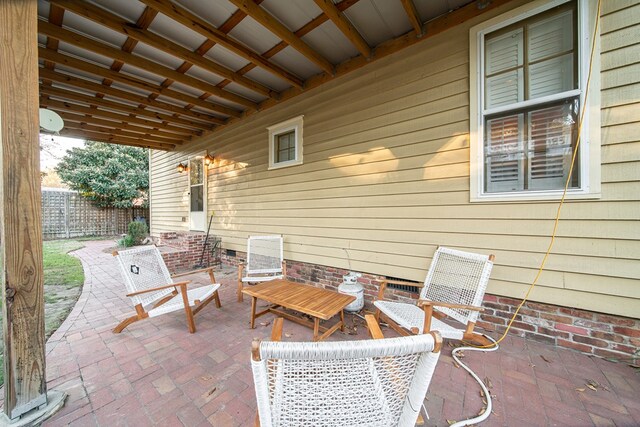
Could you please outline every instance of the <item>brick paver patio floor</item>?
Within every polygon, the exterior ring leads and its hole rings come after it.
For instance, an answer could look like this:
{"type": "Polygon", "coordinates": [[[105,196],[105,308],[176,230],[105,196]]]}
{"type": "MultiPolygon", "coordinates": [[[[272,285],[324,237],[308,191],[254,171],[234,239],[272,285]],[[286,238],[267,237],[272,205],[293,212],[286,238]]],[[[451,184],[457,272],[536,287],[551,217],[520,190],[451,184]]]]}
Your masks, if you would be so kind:
{"type": "MultiPolygon", "coordinates": [[[[85,267],[86,283],[81,297],[71,314],[47,344],[47,374],[48,388],[68,392],[66,406],[44,425],[113,426],[206,426],[252,426],[256,407],[250,365],[250,345],[254,337],[269,337],[271,325],[260,325],[273,319],[270,315],[260,318],[255,331],[248,328],[250,304],[248,300],[239,305],[235,299],[235,271],[227,269],[216,277],[223,284],[221,292],[222,310],[210,305],[196,317],[197,333],[189,335],[183,314],[178,312],[135,323],[116,336],[110,329],[133,312],[114,259],[106,250],[112,241],[87,242],[87,246],[77,252],[85,267]]],[[[573,425],[621,426],[640,425],[640,372],[623,363],[614,363],[532,341],[509,337],[497,352],[484,354],[467,352],[465,359],[480,377],[491,380],[495,411],[483,425],[514,426],[573,425]],[[585,385],[590,379],[599,384],[595,392],[585,385]]],[[[448,420],[460,420],[477,414],[483,406],[478,386],[465,371],[454,366],[446,344],[425,404],[431,417],[427,425],[448,426],[448,420]]],[[[311,340],[310,330],[285,321],[286,340],[311,340]]],[[[366,339],[366,327],[359,326],[357,335],[334,334],[331,339],[366,339]]],[[[347,316],[347,323],[353,324],[353,316],[347,316]]]]}

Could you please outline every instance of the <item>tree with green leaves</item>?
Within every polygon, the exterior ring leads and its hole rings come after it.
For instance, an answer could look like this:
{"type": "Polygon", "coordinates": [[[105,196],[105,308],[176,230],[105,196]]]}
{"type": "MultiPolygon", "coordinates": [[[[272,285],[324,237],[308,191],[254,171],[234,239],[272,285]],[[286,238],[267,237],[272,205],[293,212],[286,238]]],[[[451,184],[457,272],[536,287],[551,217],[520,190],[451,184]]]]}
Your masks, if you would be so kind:
{"type": "Polygon", "coordinates": [[[67,152],[55,169],[61,178],[72,189],[95,202],[97,206],[106,207],[128,208],[133,206],[134,201],[142,200],[144,206],[148,206],[148,149],[124,146],[91,141],[87,141],[85,147],[72,149],[67,152]]]}

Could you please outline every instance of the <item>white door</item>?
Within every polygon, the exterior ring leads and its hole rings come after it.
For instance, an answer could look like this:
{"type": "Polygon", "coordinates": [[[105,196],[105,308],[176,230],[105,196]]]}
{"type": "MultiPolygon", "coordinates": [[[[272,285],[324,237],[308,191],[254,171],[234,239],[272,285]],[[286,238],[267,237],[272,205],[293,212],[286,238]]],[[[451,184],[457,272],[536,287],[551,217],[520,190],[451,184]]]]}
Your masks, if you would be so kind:
{"type": "Polygon", "coordinates": [[[206,209],[206,182],[204,163],[204,159],[201,157],[197,157],[189,160],[189,165],[190,205],[190,230],[199,231],[205,231],[206,209]]]}

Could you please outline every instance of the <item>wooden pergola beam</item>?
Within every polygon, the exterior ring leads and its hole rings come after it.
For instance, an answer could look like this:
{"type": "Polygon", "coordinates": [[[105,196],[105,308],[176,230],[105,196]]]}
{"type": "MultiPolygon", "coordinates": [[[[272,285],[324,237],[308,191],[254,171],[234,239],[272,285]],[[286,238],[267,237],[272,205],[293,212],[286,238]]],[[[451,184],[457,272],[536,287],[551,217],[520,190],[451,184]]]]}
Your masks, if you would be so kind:
{"type": "Polygon", "coordinates": [[[277,93],[265,86],[191,51],[180,45],[146,30],[137,28],[130,23],[103,9],[89,3],[79,2],[75,0],[51,0],[51,3],[84,17],[113,30],[184,60],[247,88],[268,97],[277,97],[277,93]]]}
{"type": "Polygon", "coordinates": [[[126,123],[133,123],[143,125],[155,129],[160,129],[182,135],[186,136],[193,135],[199,136],[203,133],[200,131],[195,131],[184,128],[177,127],[159,122],[153,121],[116,113],[95,108],[92,108],[65,101],[59,101],[48,98],[40,97],[40,106],[51,107],[53,109],[107,118],[120,121],[126,123]]]}
{"type": "Polygon", "coordinates": [[[101,118],[68,112],[62,109],[50,106],[47,108],[55,111],[63,118],[65,125],[68,123],[86,124],[106,128],[111,128],[115,130],[122,130],[131,131],[135,133],[152,137],[162,137],[171,140],[176,139],[185,142],[194,138],[190,136],[183,136],[159,130],[122,122],[103,119],[101,118]]]}
{"type": "Polygon", "coordinates": [[[423,33],[423,28],[421,23],[419,17],[418,13],[412,0],[400,0],[408,18],[410,22],[413,27],[415,32],[418,37],[421,37],[423,33]]]}
{"type": "Polygon", "coordinates": [[[257,104],[241,96],[223,90],[202,80],[178,72],[170,68],[155,62],[112,47],[105,44],[71,31],[56,26],[45,21],[40,20],[38,23],[38,29],[39,33],[49,36],[76,46],[110,58],[117,59],[123,62],[161,76],[170,78],[176,81],[204,92],[208,92],[216,96],[241,105],[253,110],[257,109],[257,104]]]}
{"type": "Polygon", "coordinates": [[[226,122],[216,117],[186,109],[180,106],[157,100],[153,100],[147,97],[109,86],[82,78],[58,72],[41,67],[39,70],[40,79],[58,82],[67,85],[88,90],[93,92],[105,94],[119,99],[132,101],[139,104],[174,113],[178,115],[190,117],[208,123],[224,124],[226,122]]]}
{"type": "Polygon", "coordinates": [[[335,70],[333,65],[321,55],[313,49],[264,9],[256,4],[251,0],[228,0],[249,16],[287,43],[328,74],[333,75],[335,70]]]}
{"type": "MultiPolygon", "coordinates": [[[[48,21],[55,25],[61,26],[63,21],[65,11],[62,8],[52,5],[49,10],[48,21]]],[[[57,50],[59,44],[58,40],[51,38],[47,38],[46,46],[50,49],[57,50]]],[[[53,70],[55,67],[55,63],[48,61],[44,61],[44,66],[48,69],[53,70]]],[[[44,83],[50,85],[51,83],[49,80],[44,83]]]]}
{"type": "Polygon", "coordinates": [[[63,65],[98,76],[115,81],[130,86],[157,94],[165,96],[184,102],[196,105],[202,108],[234,117],[240,117],[241,113],[235,110],[205,101],[196,97],[172,90],[136,77],[120,73],[104,67],[100,66],[57,52],[44,48],[39,48],[39,57],[63,65]]]}
{"type": "Polygon", "coordinates": [[[47,404],[47,389],[45,368],[44,297],[39,146],[37,28],[37,1],[0,1],[0,219],[0,285],[2,296],[2,308],[4,352],[4,412],[0,424],[8,425],[22,415],[47,404]]]}
{"type": "Polygon", "coordinates": [[[147,117],[161,121],[165,123],[180,125],[190,128],[206,130],[212,130],[213,126],[180,118],[135,107],[101,98],[91,96],[52,86],[51,87],[41,86],[40,90],[41,94],[53,95],[58,98],[78,101],[84,103],[94,106],[107,108],[128,114],[133,114],[135,117],[140,116],[147,117]]]}
{"type": "Polygon", "coordinates": [[[64,129],[69,130],[85,131],[110,135],[116,138],[121,137],[136,139],[152,142],[156,142],[176,145],[180,145],[185,142],[183,140],[172,138],[168,138],[147,134],[141,134],[124,130],[117,128],[111,128],[93,125],[85,123],[65,120],[64,129]]]}
{"type": "Polygon", "coordinates": [[[314,0],[316,4],[329,18],[352,44],[356,47],[363,57],[368,58],[371,56],[371,48],[358,31],[352,24],[336,6],[332,0],[314,0]]]}
{"type": "Polygon", "coordinates": [[[285,69],[269,61],[265,58],[246,47],[223,32],[213,27],[205,21],[187,10],[168,0],[139,0],[143,3],[156,10],[216,43],[221,45],[249,61],[297,87],[302,88],[304,84],[302,80],[285,69]]]}
{"type": "Polygon", "coordinates": [[[151,142],[141,139],[122,137],[116,137],[110,134],[104,134],[95,132],[75,130],[64,130],[60,131],[60,136],[84,139],[94,141],[123,145],[136,146],[146,148],[150,148],[168,151],[175,149],[175,145],[156,142],[151,142]]]}

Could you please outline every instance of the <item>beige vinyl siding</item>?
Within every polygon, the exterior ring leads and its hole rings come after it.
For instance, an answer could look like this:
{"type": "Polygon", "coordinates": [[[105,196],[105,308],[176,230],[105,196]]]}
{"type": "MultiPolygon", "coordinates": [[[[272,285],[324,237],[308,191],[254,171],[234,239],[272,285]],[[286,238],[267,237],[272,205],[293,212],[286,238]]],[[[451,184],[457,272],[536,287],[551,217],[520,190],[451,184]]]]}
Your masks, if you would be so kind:
{"type": "MultiPolygon", "coordinates": [[[[284,234],[286,259],[422,281],[436,247],[442,245],[497,255],[489,292],[520,298],[534,278],[548,244],[558,202],[469,203],[469,30],[479,19],[372,64],[278,106],[256,114],[187,146],[188,150],[152,153],[152,233],[188,230],[188,194],[186,174],[176,172],[177,163],[206,148],[216,156],[216,163],[208,169],[208,207],[215,212],[213,232],[222,238],[224,248],[245,251],[248,234],[284,234]],[[304,165],[268,171],[268,126],[304,114],[304,165]]],[[[555,246],[532,300],[635,317],[640,313],[640,141],[639,136],[640,114],[640,5],[633,1],[603,1],[601,46],[602,164],[602,197],[598,200],[568,201],[564,206],[555,246]]],[[[518,0],[500,11],[523,4],[518,0]]]]}

